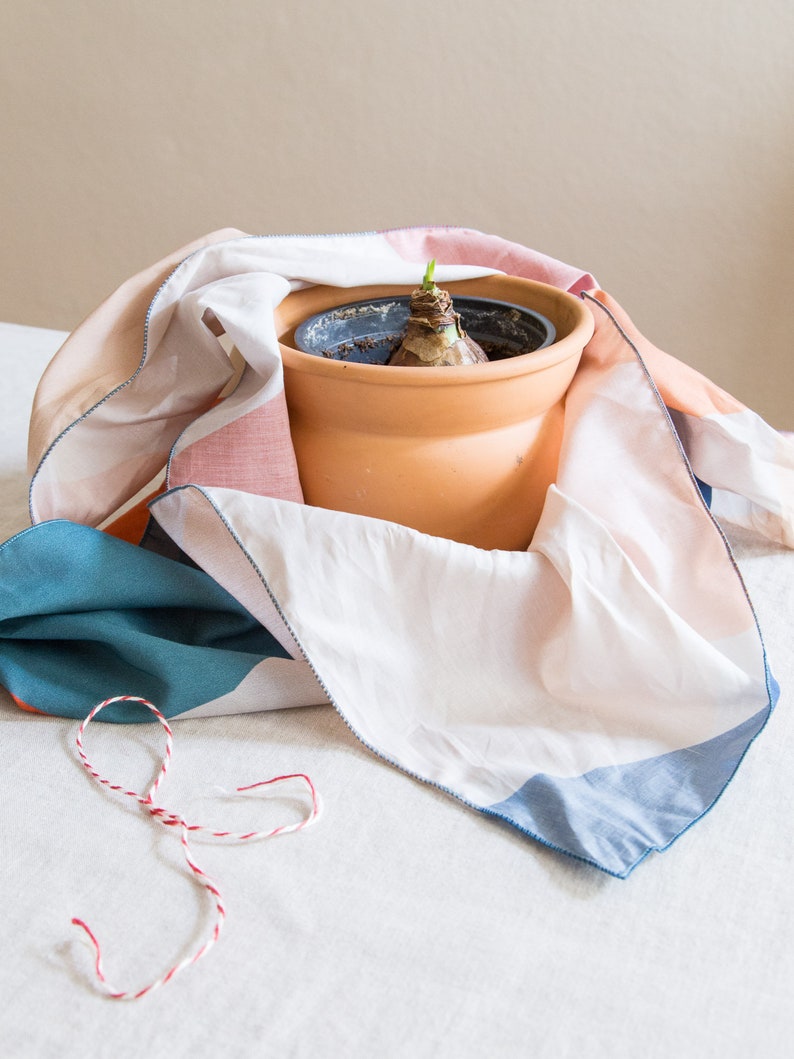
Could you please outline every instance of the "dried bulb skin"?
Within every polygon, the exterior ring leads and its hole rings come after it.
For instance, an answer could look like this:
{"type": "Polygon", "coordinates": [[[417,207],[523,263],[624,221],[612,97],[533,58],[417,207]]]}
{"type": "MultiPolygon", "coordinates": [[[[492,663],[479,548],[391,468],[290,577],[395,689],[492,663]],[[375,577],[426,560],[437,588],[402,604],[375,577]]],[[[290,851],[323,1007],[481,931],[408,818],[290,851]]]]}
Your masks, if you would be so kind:
{"type": "Polygon", "coordinates": [[[413,366],[428,367],[453,366],[487,362],[487,356],[477,343],[470,339],[460,325],[460,315],[454,311],[450,294],[438,287],[425,285],[413,291],[410,302],[410,315],[402,342],[387,363],[393,366],[413,366]]]}

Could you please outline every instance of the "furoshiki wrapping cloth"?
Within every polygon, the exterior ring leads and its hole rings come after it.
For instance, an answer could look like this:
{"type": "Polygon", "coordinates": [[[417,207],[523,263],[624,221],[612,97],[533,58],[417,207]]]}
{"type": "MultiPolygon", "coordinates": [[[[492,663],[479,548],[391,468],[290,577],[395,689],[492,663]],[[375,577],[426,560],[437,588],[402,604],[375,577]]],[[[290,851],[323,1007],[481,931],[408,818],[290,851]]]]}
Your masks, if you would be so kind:
{"type": "MultiPolygon", "coordinates": [[[[788,547],[794,546],[794,444],[696,372],[651,345],[590,275],[509,242],[469,230],[440,228],[326,237],[255,237],[232,231],[217,232],[128,281],[72,334],[44,374],[37,393],[30,430],[31,526],[1,547],[0,679],[23,708],[83,718],[95,701],[120,693],[149,697],[170,718],[331,702],[366,746],[404,771],[568,854],[623,878],[652,850],[663,850],[716,802],[778,697],[755,615],[719,521],[736,522],[788,547]],[[596,329],[568,393],[560,467],[528,551],[485,551],[388,522],[304,505],[292,447],[273,309],[291,291],[310,285],[412,284],[432,256],[439,284],[500,271],[554,284],[586,298],[596,329]],[[149,505],[152,518],[139,544],[97,529],[165,469],[166,482],[149,505]],[[227,351],[232,343],[245,359],[239,382],[227,351]]],[[[116,720],[140,719],[119,706],[116,720]]]]}

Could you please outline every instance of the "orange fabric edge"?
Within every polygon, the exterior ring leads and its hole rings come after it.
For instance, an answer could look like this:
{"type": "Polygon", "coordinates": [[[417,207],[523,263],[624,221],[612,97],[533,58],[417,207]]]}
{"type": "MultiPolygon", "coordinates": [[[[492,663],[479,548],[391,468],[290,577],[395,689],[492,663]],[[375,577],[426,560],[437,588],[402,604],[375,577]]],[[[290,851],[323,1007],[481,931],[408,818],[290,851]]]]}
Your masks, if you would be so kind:
{"type": "Polygon", "coordinates": [[[40,715],[45,715],[43,711],[29,705],[9,691],[5,689],[12,700],[18,707],[25,711],[40,715]]]}
{"type": "Polygon", "coordinates": [[[136,545],[140,543],[146,529],[149,517],[148,505],[154,498],[162,493],[165,487],[165,481],[126,512],[117,518],[105,528],[104,532],[110,535],[136,545]]]}

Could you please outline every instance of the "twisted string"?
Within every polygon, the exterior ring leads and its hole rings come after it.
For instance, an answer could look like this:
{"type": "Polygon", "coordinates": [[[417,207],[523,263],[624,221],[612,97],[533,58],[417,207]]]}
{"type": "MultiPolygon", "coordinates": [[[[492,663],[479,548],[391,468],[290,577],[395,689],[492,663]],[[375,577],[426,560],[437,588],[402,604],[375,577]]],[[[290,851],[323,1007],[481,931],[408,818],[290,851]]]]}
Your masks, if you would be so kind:
{"type": "Polygon", "coordinates": [[[200,824],[188,823],[182,815],[155,804],[154,798],[166,776],[173,757],[173,733],[165,717],[151,702],[138,696],[120,695],[105,700],[96,705],[79,726],[76,741],[77,751],[83,766],[93,779],[110,790],[135,800],[158,822],[166,827],[179,827],[182,850],[186,863],[194,878],[210,896],[214,907],[214,922],[205,939],[195,951],[173,966],[158,979],[135,991],[118,989],[109,982],[104,972],[101,946],[95,934],[82,918],[73,917],[71,922],[83,931],[93,947],[95,955],[94,971],[98,985],[110,998],[121,1000],[139,999],[167,983],[181,971],[201,960],[218,940],[226,918],[226,910],[218,886],[198,864],[193,856],[188,837],[190,833],[201,832],[214,838],[244,841],[269,838],[306,829],[318,819],[321,811],[320,798],[310,778],[302,773],[286,774],[236,788],[235,793],[244,793],[294,780],[302,781],[310,794],[311,807],[306,816],[296,823],[276,827],[266,831],[237,832],[213,829],[200,824]],[[160,769],[148,791],[143,794],[114,783],[100,774],[89,761],[83,748],[83,736],[89,724],[104,708],[116,702],[136,702],[149,709],[165,731],[166,744],[160,769]]]}

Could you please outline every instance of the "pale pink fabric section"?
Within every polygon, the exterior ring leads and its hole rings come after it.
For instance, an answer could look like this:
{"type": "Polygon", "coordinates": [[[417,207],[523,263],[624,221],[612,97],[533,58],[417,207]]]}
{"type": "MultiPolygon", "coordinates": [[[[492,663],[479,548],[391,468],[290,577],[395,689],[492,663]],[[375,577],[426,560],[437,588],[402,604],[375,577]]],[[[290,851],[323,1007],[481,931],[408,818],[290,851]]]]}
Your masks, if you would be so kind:
{"type": "Polygon", "coordinates": [[[591,274],[513,242],[466,228],[413,228],[387,231],[382,233],[394,249],[405,259],[423,264],[435,257],[438,264],[460,264],[481,265],[496,269],[504,273],[547,283],[577,294],[598,285],[591,274]]]}
{"type": "Polygon", "coordinates": [[[302,502],[303,496],[289,430],[289,420],[284,392],[282,389],[265,404],[219,427],[213,432],[175,453],[170,463],[167,483],[169,487],[195,482],[210,486],[231,487],[248,492],[302,502]]]}

